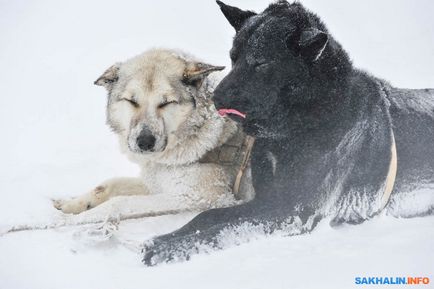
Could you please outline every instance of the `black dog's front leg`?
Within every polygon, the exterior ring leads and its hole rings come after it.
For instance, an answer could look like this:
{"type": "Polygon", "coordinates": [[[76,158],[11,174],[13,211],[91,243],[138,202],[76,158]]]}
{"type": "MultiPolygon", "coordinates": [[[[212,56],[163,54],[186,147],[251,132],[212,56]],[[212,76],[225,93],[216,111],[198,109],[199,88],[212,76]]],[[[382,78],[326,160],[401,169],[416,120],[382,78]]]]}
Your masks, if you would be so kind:
{"type": "MultiPolygon", "coordinates": [[[[245,235],[245,228],[239,226],[246,224],[250,226],[256,226],[265,233],[270,233],[278,229],[293,226],[296,230],[287,234],[298,234],[311,229],[315,226],[317,219],[313,218],[314,212],[306,209],[305,214],[300,215],[299,211],[295,212],[289,205],[278,208],[272,203],[272,207],[264,204],[260,201],[254,200],[246,204],[238,206],[226,208],[209,210],[200,214],[182,228],[172,233],[156,237],[145,245],[143,252],[144,256],[143,261],[146,265],[153,266],[165,262],[172,262],[189,260],[191,256],[201,252],[207,252],[224,248],[229,240],[229,244],[240,243],[240,240],[230,240],[225,239],[225,232],[232,236],[236,236],[239,228],[245,235]]],[[[246,235],[242,237],[246,240],[246,235]]]]}
{"type": "Polygon", "coordinates": [[[193,255],[210,250],[219,249],[217,240],[219,233],[223,230],[223,226],[214,225],[213,227],[203,231],[198,230],[194,231],[194,228],[191,232],[189,228],[183,228],[175,232],[159,236],[145,244],[144,248],[142,252],[144,254],[143,259],[144,264],[148,266],[154,266],[163,263],[168,263],[172,262],[185,261],[189,260],[191,255],[193,255]]]}
{"type": "Polygon", "coordinates": [[[201,247],[204,251],[213,248],[218,249],[220,245],[218,239],[222,231],[226,228],[233,226],[237,226],[245,222],[254,224],[260,222],[262,218],[257,212],[262,207],[254,201],[245,204],[233,207],[216,209],[206,211],[200,214],[182,228],[172,233],[156,237],[147,244],[145,246],[143,250],[144,256],[143,262],[148,266],[152,266],[162,262],[167,262],[188,260],[192,254],[196,254],[201,247]]]}

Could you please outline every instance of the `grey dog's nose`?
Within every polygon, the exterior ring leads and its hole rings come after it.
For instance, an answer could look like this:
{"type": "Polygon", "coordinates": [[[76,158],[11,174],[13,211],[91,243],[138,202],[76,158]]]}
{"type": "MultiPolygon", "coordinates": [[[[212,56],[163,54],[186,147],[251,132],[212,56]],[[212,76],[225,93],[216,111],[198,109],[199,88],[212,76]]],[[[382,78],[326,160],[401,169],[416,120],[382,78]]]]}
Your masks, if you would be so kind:
{"type": "Polygon", "coordinates": [[[137,139],[137,146],[143,151],[149,151],[153,149],[155,145],[156,139],[148,128],[144,127],[141,132],[137,139]]]}

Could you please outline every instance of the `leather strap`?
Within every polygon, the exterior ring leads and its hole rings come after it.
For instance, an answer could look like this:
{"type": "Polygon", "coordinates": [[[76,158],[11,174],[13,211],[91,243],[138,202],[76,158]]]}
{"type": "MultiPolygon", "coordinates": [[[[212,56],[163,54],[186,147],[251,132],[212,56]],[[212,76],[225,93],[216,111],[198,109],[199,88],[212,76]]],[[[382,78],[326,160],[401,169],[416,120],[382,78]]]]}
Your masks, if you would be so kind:
{"type": "Polygon", "coordinates": [[[234,183],[233,190],[234,194],[238,194],[239,192],[240,187],[242,178],[247,167],[249,163],[251,155],[251,153],[255,140],[254,138],[250,136],[246,136],[245,141],[245,146],[244,144],[245,150],[245,154],[239,169],[234,183]]]}
{"type": "Polygon", "coordinates": [[[383,195],[381,199],[381,206],[380,210],[383,210],[387,204],[390,199],[391,194],[395,183],[397,171],[398,162],[397,157],[397,153],[395,140],[393,130],[391,132],[391,138],[392,142],[391,147],[391,157],[388,174],[387,173],[385,188],[383,195]]]}

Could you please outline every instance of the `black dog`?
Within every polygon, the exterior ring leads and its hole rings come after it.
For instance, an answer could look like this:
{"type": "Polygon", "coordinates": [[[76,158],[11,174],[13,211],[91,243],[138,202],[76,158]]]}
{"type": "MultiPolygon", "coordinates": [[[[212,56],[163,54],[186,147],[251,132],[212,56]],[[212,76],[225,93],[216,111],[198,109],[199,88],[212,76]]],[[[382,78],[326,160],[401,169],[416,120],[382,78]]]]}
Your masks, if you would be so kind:
{"type": "Polygon", "coordinates": [[[171,260],[186,259],[204,247],[223,248],[221,232],[245,223],[262,226],[266,232],[287,228],[289,234],[300,233],[313,229],[318,220],[326,216],[332,219],[332,224],[362,222],[379,213],[390,201],[390,195],[411,191],[423,184],[434,183],[434,90],[406,90],[393,88],[386,83],[354,68],[344,50],[330,35],[321,20],[298,3],[291,4],[281,1],[270,5],[261,15],[229,6],[217,1],[222,11],[237,32],[230,55],[233,63],[232,69],[215,90],[214,102],[222,114],[239,111],[248,115],[242,123],[245,132],[257,138],[252,155],[252,174],[256,196],[253,201],[236,207],[206,211],[174,233],[158,237],[145,247],[144,262],[149,265],[171,260]]]}

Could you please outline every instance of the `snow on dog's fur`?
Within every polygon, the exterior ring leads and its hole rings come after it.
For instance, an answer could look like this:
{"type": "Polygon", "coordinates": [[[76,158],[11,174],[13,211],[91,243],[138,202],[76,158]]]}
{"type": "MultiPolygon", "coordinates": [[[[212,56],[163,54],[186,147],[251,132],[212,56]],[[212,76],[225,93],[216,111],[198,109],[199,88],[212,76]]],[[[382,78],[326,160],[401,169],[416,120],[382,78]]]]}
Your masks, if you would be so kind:
{"type": "Polygon", "coordinates": [[[107,180],[88,193],[70,200],[55,200],[54,206],[66,213],[76,214],[97,206],[115,196],[160,194],[162,202],[173,203],[173,198],[182,197],[183,204],[175,207],[187,209],[203,209],[231,204],[234,200],[232,190],[236,169],[233,165],[222,165],[217,162],[202,161],[206,154],[223,145],[228,141],[239,136],[239,129],[234,122],[219,117],[210,99],[212,92],[212,81],[207,78],[210,73],[224,68],[201,63],[181,53],[169,50],[153,49],[122,63],[116,63],[108,69],[95,81],[96,85],[104,86],[108,90],[107,123],[119,137],[120,147],[130,160],[138,164],[141,169],[141,176],[136,178],[115,178],[107,180]]]}
{"type": "MultiPolygon", "coordinates": [[[[347,53],[328,31],[320,18],[297,2],[292,3],[282,0],[272,4],[261,13],[243,10],[217,1],[223,13],[236,32],[231,50],[232,69],[214,90],[215,107],[223,114],[241,121],[245,133],[257,137],[252,152],[252,180],[255,191],[255,199],[245,204],[203,212],[181,228],[173,232],[153,238],[143,249],[143,262],[150,266],[165,262],[188,260],[203,247],[222,249],[229,245],[220,237],[231,229],[235,234],[247,224],[266,227],[265,234],[283,229],[289,235],[309,232],[322,218],[330,218],[332,226],[344,223],[359,224],[381,213],[386,206],[396,207],[394,197],[416,190],[423,191],[434,183],[434,169],[433,148],[434,136],[432,128],[434,121],[434,89],[412,90],[395,88],[353,66],[347,53]]],[[[427,204],[412,212],[413,216],[432,214],[432,204],[424,193],[422,198],[427,204]]],[[[401,204],[403,197],[396,200],[401,204]]],[[[400,213],[395,208],[393,214],[400,213]]]]}

